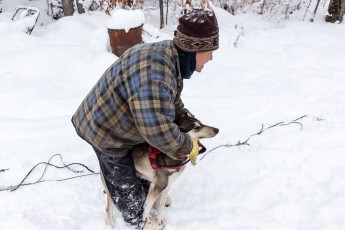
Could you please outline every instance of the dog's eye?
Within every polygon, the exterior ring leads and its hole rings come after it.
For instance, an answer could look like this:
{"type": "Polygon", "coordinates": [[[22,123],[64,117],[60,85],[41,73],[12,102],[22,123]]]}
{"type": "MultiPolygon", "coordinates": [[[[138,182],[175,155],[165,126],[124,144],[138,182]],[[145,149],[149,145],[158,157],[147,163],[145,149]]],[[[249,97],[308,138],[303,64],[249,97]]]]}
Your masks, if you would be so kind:
{"type": "Polygon", "coordinates": [[[195,127],[194,130],[194,131],[198,132],[202,129],[201,126],[197,126],[199,127],[195,127]]]}

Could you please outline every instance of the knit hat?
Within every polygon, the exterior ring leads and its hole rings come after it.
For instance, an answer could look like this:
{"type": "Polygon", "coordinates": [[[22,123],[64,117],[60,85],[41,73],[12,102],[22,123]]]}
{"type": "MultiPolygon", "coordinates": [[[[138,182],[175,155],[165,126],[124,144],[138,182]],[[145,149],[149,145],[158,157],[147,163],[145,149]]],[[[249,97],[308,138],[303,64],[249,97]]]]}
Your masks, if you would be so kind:
{"type": "Polygon", "coordinates": [[[204,10],[200,9],[196,9],[184,15],[179,18],[179,24],[173,41],[176,46],[182,50],[188,52],[200,52],[211,51],[215,50],[219,48],[219,30],[217,20],[215,15],[213,11],[204,10]]]}

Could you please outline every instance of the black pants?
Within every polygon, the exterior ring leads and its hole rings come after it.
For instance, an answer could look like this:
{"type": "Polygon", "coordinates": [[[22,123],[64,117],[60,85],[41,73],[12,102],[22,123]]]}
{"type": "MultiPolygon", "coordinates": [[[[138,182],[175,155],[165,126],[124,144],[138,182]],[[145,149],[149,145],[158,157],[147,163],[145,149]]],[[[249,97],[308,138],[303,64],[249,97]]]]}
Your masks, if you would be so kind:
{"type": "Polygon", "coordinates": [[[123,157],[118,158],[110,156],[99,151],[95,149],[96,154],[98,158],[101,170],[102,170],[106,185],[108,189],[113,202],[117,208],[122,214],[123,217],[126,222],[139,228],[141,228],[143,224],[142,217],[143,212],[143,208],[148,191],[150,185],[148,181],[137,178],[133,161],[132,157],[129,153],[123,157]]]}

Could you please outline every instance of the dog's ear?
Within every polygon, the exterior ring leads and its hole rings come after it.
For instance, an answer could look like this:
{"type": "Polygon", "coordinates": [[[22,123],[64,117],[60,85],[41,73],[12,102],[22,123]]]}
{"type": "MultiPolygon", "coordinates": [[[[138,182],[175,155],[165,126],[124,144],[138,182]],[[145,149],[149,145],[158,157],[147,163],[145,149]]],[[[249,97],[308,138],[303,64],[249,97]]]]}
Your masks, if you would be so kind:
{"type": "Polygon", "coordinates": [[[201,122],[197,119],[196,119],[192,113],[190,113],[188,109],[184,108],[177,118],[175,119],[174,124],[175,122],[178,126],[180,131],[186,133],[190,131],[195,128],[196,124],[197,123],[201,124],[201,122]]]}
{"type": "Polygon", "coordinates": [[[180,131],[186,133],[192,130],[193,128],[194,130],[195,125],[194,123],[195,121],[191,119],[185,119],[183,120],[182,120],[177,124],[179,128],[180,131]]]}
{"type": "Polygon", "coordinates": [[[190,131],[196,127],[196,123],[200,123],[199,122],[196,118],[192,117],[185,116],[181,116],[175,120],[175,122],[178,126],[180,131],[186,133],[190,131]]]}
{"type": "Polygon", "coordinates": [[[179,119],[181,117],[194,117],[194,116],[191,112],[190,113],[188,109],[184,108],[183,108],[179,115],[179,119]]]}
{"type": "Polygon", "coordinates": [[[194,115],[191,113],[190,113],[188,109],[183,109],[183,111],[179,114],[179,118],[183,118],[190,117],[194,118],[194,115]]]}
{"type": "Polygon", "coordinates": [[[189,117],[194,118],[194,115],[191,113],[186,109],[185,114],[185,116],[189,117]]]}

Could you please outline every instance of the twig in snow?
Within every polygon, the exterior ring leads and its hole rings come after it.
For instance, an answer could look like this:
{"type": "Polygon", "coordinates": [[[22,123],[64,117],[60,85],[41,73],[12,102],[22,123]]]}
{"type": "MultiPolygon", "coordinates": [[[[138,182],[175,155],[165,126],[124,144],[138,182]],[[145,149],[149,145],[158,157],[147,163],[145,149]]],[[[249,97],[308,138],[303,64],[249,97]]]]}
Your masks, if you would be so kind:
{"type": "Polygon", "coordinates": [[[244,29],[243,25],[239,27],[236,23],[235,27],[235,31],[236,30],[238,31],[238,35],[237,36],[234,40],[234,47],[237,48],[238,46],[239,38],[242,36],[244,36],[244,29]]]}

